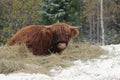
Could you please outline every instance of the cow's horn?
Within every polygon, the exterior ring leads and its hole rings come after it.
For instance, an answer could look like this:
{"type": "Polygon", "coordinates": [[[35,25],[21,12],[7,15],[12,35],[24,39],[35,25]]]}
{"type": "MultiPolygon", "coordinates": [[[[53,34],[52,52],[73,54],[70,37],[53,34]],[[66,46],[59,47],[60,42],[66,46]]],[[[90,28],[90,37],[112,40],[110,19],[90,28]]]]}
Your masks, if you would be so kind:
{"type": "Polygon", "coordinates": [[[77,27],[72,27],[77,29],[79,28],[77,27]]]}

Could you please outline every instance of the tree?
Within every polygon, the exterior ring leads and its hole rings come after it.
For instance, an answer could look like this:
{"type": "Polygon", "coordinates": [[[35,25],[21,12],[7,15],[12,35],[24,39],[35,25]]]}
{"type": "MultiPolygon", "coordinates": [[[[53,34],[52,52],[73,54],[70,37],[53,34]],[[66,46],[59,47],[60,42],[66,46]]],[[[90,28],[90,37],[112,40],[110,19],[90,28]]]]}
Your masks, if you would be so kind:
{"type": "Polygon", "coordinates": [[[84,10],[82,20],[83,18],[82,32],[84,36],[86,42],[89,42],[95,44],[95,43],[100,44],[101,44],[101,36],[100,38],[101,34],[100,21],[100,3],[99,5],[100,1],[98,0],[84,0],[84,4],[85,4],[84,8],[86,8],[84,10]]]}
{"type": "Polygon", "coordinates": [[[82,31],[84,35],[86,41],[94,44],[110,44],[120,43],[120,24],[119,26],[120,20],[120,16],[119,12],[120,14],[119,8],[120,10],[120,1],[118,0],[112,1],[114,0],[103,0],[103,6],[101,3],[100,5],[101,1],[102,0],[84,0],[85,8],[83,14],[83,22],[82,31]],[[102,15],[101,17],[101,13],[102,11],[102,15]],[[100,10],[103,9],[103,11],[100,10]],[[102,28],[101,26],[102,24],[102,28]],[[104,8],[101,8],[102,7],[104,8]]]}
{"type": "Polygon", "coordinates": [[[7,37],[8,38],[18,30],[23,27],[27,25],[34,24],[36,24],[36,21],[38,17],[38,13],[37,12],[39,8],[39,4],[41,3],[41,0],[0,0],[0,23],[2,27],[1,29],[0,27],[0,42],[1,40],[0,44],[3,43],[5,43],[7,41],[7,37]]]}
{"type": "Polygon", "coordinates": [[[38,11],[41,17],[40,16],[39,23],[42,24],[51,24],[57,22],[66,22],[72,25],[77,25],[77,26],[81,25],[81,21],[82,22],[80,17],[82,14],[83,8],[83,4],[82,0],[44,0],[42,4],[41,5],[42,9],[41,9],[38,11]]]}
{"type": "Polygon", "coordinates": [[[103,13],[103,0],[101,0],[100,3],[100,10],[101,14],[100,12],[100,17],[101,21],[100,19],[101,23],[101,27],[102,37],[102,45],[105,45],[105,36],[104,29],[104,25],[103,16],[104,18],[103,13]]]}

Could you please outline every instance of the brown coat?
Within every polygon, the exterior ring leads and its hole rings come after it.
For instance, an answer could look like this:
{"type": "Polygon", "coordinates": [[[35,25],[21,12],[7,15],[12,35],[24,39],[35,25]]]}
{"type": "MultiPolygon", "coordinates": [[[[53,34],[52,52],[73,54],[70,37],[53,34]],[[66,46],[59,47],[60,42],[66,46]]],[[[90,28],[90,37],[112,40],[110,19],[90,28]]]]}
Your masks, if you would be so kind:
{"type": "Polygon", "coordinates": [[[56,23],[50,26],[51,27],[47,27],[40,25],[32,25],[25,27],[21,29],[8,41],[8,45],[12,46],[10,45],[25,43],[27,47],[29,50],[30,51],[35,55],[46,55],[51,53],[49,52],[54,52],[54,53],[58,52],[59,53],[64,50],[67,46],[69,42],[73,37],[77,36],[79,32],[78,31],[76,28],[71,27],[65,23],[56,23]]]}

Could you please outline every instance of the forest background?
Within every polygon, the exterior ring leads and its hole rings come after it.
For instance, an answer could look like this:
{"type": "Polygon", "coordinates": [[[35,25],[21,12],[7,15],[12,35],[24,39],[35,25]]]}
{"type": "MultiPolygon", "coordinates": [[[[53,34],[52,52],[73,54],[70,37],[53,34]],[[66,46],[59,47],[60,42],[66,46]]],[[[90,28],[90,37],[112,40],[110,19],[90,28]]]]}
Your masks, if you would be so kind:
{"type": "Polygon", "coordinates": [[[104,42],[106,45],[109,44],[119,44],[120,42],[120,1],[118,0],[0,0],[0,45],[4,45],[11,36],[20,29],[28,25],[34,24],[49,25],[58,22],[65,22],[69,24],[70,25],[78,27],[78,28],[80,32],[79,36],[73,41],[82,42],[88,42],[94,44],[102,44],[102,40],[103,34],[104,34],[104,42]],[[101,19],[101,13],[103,13],[103,19],[101,19]],[[103,23],[104,24],[101,24],[101,20],[103,23]],[[103,29],[101,28],[102,25],[103,25],[103,29]],[[101,32],[105,29],[104,30],[104,33],[101,32]],[[103,1],[102,5],[101,2],[101,1],[103,1]],[[102,12],[101,9],[101,8],[103,8],[102,12]]]}

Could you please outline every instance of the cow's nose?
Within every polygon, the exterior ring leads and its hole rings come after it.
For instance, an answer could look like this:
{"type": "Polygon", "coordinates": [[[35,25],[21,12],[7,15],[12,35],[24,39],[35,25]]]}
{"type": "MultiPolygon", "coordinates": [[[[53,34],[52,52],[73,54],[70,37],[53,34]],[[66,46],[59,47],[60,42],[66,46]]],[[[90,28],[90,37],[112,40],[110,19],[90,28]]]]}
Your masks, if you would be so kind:
{"type": "Polygon", "coordinates": [[[66,43],[59,43],[57,47],[59,48],[57,49],[61,49],[61,50],[66,48],[67,47],[66,43]]]}

